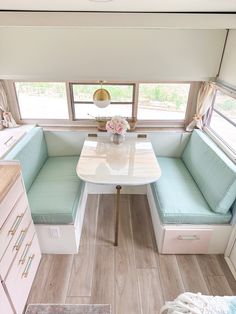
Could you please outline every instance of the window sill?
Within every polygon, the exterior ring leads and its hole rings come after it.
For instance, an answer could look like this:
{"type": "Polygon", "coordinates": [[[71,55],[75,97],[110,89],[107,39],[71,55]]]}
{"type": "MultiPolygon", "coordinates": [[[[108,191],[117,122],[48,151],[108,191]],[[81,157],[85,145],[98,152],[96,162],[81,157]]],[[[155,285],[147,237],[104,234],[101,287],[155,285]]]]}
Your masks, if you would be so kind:
{"type": "MultiPolygon", "coordinates": [[[[57,123],[59,124],[51,123],[45,123],[39,122],[38,121],[37,126],[43,127],[44,130],[53,131],[74,131],[89,132],[93,132],[106,133],[103,131],[99,131],[97,128],[96,122],[95,121],[91,121],[91,123],[82,124],[76,123],[77,124],[63,123],[57,123]]],[[[154,125],[149,126],[145,125],[141,125],[137,124],[135,130],[133,131],[127,132],[130,133],[151,132],[181,132],[186,132],[185,127],[181,125],[175,126],[177,125],[170,125],[172,124],[154,126],[154,125]]],[[[23,123],[22,123],[22,125],[28,125],[23,123]]]]}
{"type": "MultiPolygon", "coordinates": [[[[21,120],[17,123],[24,125],[31,124],[36,124],[46,129],[57,129],[84,130],[89,130],[89,131],[97,129],[97,124],[95,120],[38,120],[21,120]]],[[[185,120],[140,120],[142,121],[137,121],[135,130],[149,131],[158,130],[166,130],[185,131],[185,125],[186,124],[185,120]]]]}

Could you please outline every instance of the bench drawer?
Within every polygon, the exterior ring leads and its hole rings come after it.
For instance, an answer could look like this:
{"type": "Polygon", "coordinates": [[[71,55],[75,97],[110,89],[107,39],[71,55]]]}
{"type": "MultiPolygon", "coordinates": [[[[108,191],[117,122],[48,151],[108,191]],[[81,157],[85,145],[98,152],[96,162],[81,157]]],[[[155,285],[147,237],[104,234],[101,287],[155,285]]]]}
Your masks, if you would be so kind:
{"type": "Polygon", "coordinates": [[[0,229],[2,229],[3,225],[7,218],[10,212],[19,198],[20,196],[24,191],[24,189],[21,177],[21,175],[16,181],[11,188],[11,189],[0,204],[0,229]]]}
{"type": "Polygon", "coordinates": [[[22,313],[30,291],[32,284],[40,262],[41,256],[38,240],[36,234],[35,234],[32,239],[31,245],[29,249],[26,254],[25,258],[24,263],[19,263],[19,260],[16,259],[11,271],[7,277],[5,283],[7,289],[10,297],[14,305],[16,313],[22,313]]]}
{"type": "Polygon", "coordinates": [[[0,261],[2,257],[9,244],[14,237],[14,236],[18,229],[28,206],[28,202],[26,197],[23,193],[20,198],[15,205],[4,224],[0,230],[0,244],[1,242],[0,251],[0,261]]]}
{"type": "Polygon", "coordinates": [[[212,229],[193,229],[187,228],[179,229],[173,228],[173,229],[169,228],[165,230],[162,253],[165,254],[207,254],[210,240],[212,233],[212,229]]]}

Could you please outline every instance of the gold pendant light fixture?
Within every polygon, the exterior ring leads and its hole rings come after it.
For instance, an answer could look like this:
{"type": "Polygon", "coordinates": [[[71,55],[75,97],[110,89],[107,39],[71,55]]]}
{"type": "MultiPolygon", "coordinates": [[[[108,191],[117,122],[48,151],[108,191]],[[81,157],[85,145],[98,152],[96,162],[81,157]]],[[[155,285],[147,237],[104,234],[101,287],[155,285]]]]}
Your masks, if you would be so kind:
{"type": "Polygon", "coordinates": [[[93,97],[93,101],[96,106],[100,108],[104,108],[108,106],[110,103],[111,98],[110,94],[107,90],[102,87],[103,81],[99,81],[100,85],[101,83],[101,88],[98,89],[94,92],[93,97]]]}

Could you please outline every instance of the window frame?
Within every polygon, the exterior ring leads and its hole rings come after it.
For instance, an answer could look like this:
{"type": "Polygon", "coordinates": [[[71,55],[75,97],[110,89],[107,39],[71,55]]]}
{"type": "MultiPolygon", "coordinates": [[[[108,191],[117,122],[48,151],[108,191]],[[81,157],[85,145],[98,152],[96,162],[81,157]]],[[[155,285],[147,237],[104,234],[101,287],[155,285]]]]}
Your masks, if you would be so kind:
{"type": "Polygon", "coordinates": [[[14,91],[14,102],[16,105],[16,110],[15,112],[17,116],[17,121],[27,124],[27,120],[29,124],[30,123],[37,123],[37,121],[41,121],[48,122],[54,121],[58,123],[66,121],[70,121],[71,116],[69,102],[68,95],[67,82],[63,81],[48,81],[42,80],[38,81],[32,81],[16,80],[12,82],[14,91]],[[51,118],[47,119],[43,118],[45,119],[38,118],[40,119],[34,118],[22,118],[20,106],[19,101],[17,94],[16,83],[22,83],[20,82],[33,83],[41,82],[54,83],[61,83],[65,84],[66,102],[68,113],[68,118],[60,119],[53,119],[51,118]]]}
{"type": "MultiPolygon", "coordinates": [[[[186,126],[190,121],[189,119],[190,115],[189,112],[191,108],[190,107],[190,103],[192,103],[191,99],[193,96],[193,88],[194,82],[180,81],[179,82],[173,81],[165,82],[159,81],[161,82],[139,82],[138,86],[139,85],[144,84],[189,84],[189,89],[188,98],[186,106],[185,114],[183,119],[159,119],[147,120],[149,119],[138,120],[138,126],[143,127],[148,127],[148,126],[152,127],[157,126],[165,128],[166,127],[174,127],[172,128],[178,127],[182,128],[186,126]]],[[[137,108],[136,115],[136,119],[138,116],[138,111],[139,99],[137,96],[137,105],[136,103],[137,108]]],[[[139,97],[139,92],[138,95],[139,97]]],[[[194,110],[195,112],[195,107],[194,110]]]]}
{"type": "Polygon", "coordinates": [[[223,118],[231,124],[236,127],[236,123],[234,122],[226,116],[221,112],[218,110],[214,108],[214,104],[213,107],[212,111],[214,111],[223,118]]]}
{"type": "Polygon", "coordinates": [[[217,109],[214,108],[214,106],[217,94],[217,91],[221,91],[224,94],[235,99],[236,99],[236,91],[232,90],[225,86],[218,83],[218,85],[216,82],[215,89],[215,93],[212,102],[211,106],[208,111],[208,120],[206,124],[204,125],[203,129],[216,143],[233,161],[236,161],[236,152],[214,129],[210,126],[213,113],[214,111],[224,119],[235,127],[236,127],[236,123],[230,119],[217,109]]]}
{"type": "MultiPolygon", "coordinates": [[[[76,118],[75,113],[75,104],[93,104],[93,101],[76,101],[74,100],[73,85],[99,85],[99,83],[95,83],[75,82],[69,82],[70,97],[71,101],[72,116],[72,120],[75,121],[80,121],[87,122],[85,121],[90,121],[93,119],[82,119],[76,118]]],[[[133,89],[132,94],[132,101],[130,102],[113,102],[111,99],[111,105],[114,104],[130,104],[131,106],[131,116],[127,118],[132,118],[134,117],[135,97],[135,83],[113,83],[105,82],[101,85],[104,86],[108,85],[111,86],[132,86],[133,89]]]]}
{"type": "MultiPolygon", "coordinates": [[[[39,79],[35,80],[18,79],[16,80],[9,80],[5,82],[10,102],[10,109],[17,122],[23,124],[36,124],[45,127],[66,127],[89,128],[97,126],[95,119],[75,119],[73,104],[73,100],[71,92],[71,84],[98,85],[96,82],[84,81],[63,81],[39,79]],[[15,86],[15,82],[62,82],[66,84],[67,104],[69,115],[69,119],[22,119],[15,86]]],[[[191,121],[196,109],[196,99],[200,84],[200,81],[195,82],[183,81],[178,82],[174,81],[160,81],[156,82],[107,82],[102,85],[133,85],[132,104],[132,118],[137,118],[138,107],[139,85],[147,83],[152,84],[164,83],[169,84],[190,84],[190,88],[188,98],[186,110],[184,119],[180,120],[141,120],[137,120],[136,127],[145,128],[170,128],[175,129],[177,128],[182,129],[191,121]]]]}

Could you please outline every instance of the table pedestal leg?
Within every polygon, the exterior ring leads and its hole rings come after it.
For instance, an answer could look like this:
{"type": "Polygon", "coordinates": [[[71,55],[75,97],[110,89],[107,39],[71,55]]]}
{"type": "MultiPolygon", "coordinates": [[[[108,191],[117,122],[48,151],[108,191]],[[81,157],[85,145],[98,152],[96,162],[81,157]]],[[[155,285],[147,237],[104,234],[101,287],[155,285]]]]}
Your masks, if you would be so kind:
{"type": "Polygon", "coordinates": [[[118,234],[119,222],[119,218],[120,202],[120,193],[121,187],[122,186],[118,185],[116,187],[116,213],[115,230],[115,241],[114,246],[118,246],[118,234]]]}

